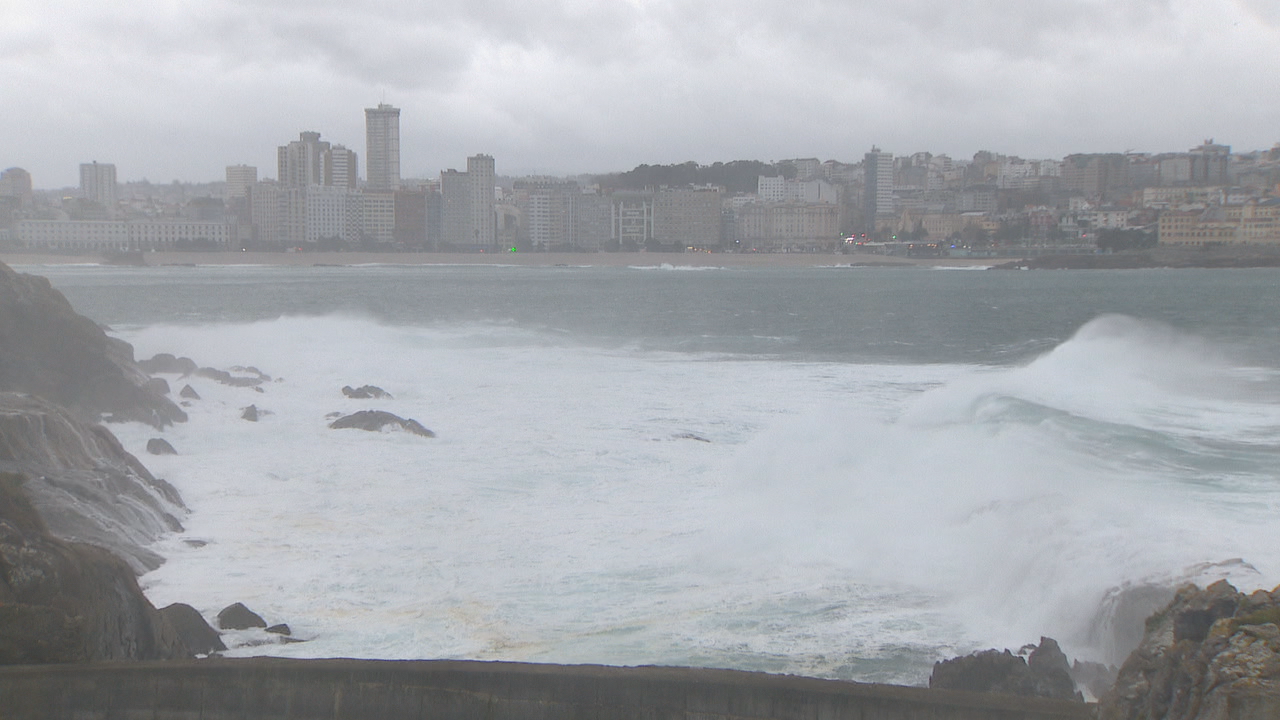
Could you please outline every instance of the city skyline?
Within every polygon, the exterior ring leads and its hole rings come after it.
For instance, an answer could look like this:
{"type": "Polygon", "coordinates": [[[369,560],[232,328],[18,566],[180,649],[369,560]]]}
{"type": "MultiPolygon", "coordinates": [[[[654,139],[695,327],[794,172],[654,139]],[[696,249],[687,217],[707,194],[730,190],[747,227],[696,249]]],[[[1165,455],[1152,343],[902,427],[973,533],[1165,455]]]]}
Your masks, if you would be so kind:
{"type": "Polygon", "coordinates": [[[1028,157],[1061,157],[1071,152],[1161,151],[1191,146],[1211,136],[1242,150],[1270,148],[1280,137],[1280,117],[1260,84],[1280,70],[1280,8],[1262,0],[1162,0],[947,3],[940,0],[813,5],[804,9],[760,2],[551,4],[542,2],[467,4],[431,9],[372,2],[250,6],[225,0],[190,7],[141,2],[124,7],[16,0],[0,10],[0,89],[13,104],[0,117],[0,135],[11,139],[4,165],[27,168],[41,188],[75,186],[78,164],[94,158],[117,165],[122,180],[216,179],[228,164],[270,168],[275,147],[309,128],[350,148],[361,148],[365,129],[360,110],[385,102],[402,109],[401,176],[430,178],[479,147],[502,159],[508,175],[599,173],[653,163],[818,156],[855,162],[872,143],[897,153],[927,150],[965,157],[985,149],[1028,157]]]}

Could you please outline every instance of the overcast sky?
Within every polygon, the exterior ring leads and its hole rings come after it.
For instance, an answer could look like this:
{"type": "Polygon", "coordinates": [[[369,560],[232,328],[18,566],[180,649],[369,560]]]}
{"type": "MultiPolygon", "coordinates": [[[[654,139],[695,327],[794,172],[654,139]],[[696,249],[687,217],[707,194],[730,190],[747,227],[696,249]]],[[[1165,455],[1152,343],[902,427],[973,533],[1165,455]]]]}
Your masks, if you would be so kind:
{"type": "Polygon", "coordinates": [[[358,151],[364,176],[364,109],[384,101],[401,108],[402,176],[431,177],[481,151],[494,155],[501,174],[602,172],[658,163],[808,157],[856,162],[873,144],[900,155],[924,150],[964,159],[983,149],[1030,158],[1059,157],[1072,152],[1181,151],[1212,137],[1238,151],[1271,148],[1280,138],[1280,0],[528,0],[273,0],[0,0],[0,167],[23,166],[43,188],[77,185],[79,162],[115,162],[120,180],[219,181],[229,163],[257,165],[260,177],[275,177],[275,149],[307,129],[358,151]]]}

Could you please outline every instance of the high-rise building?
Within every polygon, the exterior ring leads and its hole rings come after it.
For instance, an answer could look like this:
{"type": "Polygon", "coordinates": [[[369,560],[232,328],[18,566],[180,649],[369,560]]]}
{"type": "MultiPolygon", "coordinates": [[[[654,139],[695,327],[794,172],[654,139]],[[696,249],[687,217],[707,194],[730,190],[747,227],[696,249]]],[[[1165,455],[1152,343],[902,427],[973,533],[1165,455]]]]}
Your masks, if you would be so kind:
{"type": "Polygon", "coordinates": [[[31,176],[26,170],[16,167],[12,167],[0,172],[0,198],[13,198],[23,205],[30,204],[33,197],[33,192],[31,176]]]}
{"type": "Polygon", "coordinates": [[[224,199],[245,198],[248,188],[257,182],[257,168],[253,166],[243,165],[226,166],[226,182],[224,194],[224,199]]]}
{"type": "Polygon", "coordinates": [[[95,162],[80,165],[80,188],[81,194],[85,199],[99,203],[109,211],[113,211],[117,203],[117,185],[116,168],[114,164],[95,162]]]}
{"type": "Polygon", "coordinates": [[[287,145],[278,147],[278,181],[282,187],[302,187],[323,184],[323,154],[331,148],[328,142],[320,140],[320,133],[312,131],[300,132],[299,140],[291,142],[287,145]]]}
{"type": "Polygon", "coordinates": [[[497,235],[495,213],[495,161],[491,155],[479,154],[467,159],[467,172],[470,191],[471,239],[473,245],[484,248],[496,245],[497,235]]]}
{"type": "Polygon", "coordinates": [[[357,187],[358,173],[358,161],[356,152],[341,145],[334,145],[323,153],[323,184],[327,186],[343,187],[353,189],[357,187]]]}
{"type": "Polygon", "coordinates": [[[374,191],[392,191],[398,189],[400,182],[400,144],[399,121],[400,109],[381,102],[376,108],[366,108],[366,140],[367,186],[374,191]]]}
{"type": "Polygon", "coordinates": [[[448,250],[466,250],[471,244],[470,222],[471,216],[470,208],[471,200],[469,174],[453,169],[442,171],[440,180],[441,202],[441,244],[448,250]]]}
{"type": "Polygon", "coordinates": [[[875,145],[864,157],[864,223],[867,232],[874,232],[876,225],[876,218],[880,215],[892,215],[894,211],[893,201],[894,191],[894,158],[892,153],[883,153],[875,145]]]}

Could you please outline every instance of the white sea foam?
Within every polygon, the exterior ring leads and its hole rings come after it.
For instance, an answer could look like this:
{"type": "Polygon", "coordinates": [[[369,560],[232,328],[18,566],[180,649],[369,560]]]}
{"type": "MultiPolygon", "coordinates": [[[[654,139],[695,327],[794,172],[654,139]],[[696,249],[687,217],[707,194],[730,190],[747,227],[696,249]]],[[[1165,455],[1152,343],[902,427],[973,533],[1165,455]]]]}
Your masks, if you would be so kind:
{"type": "MultiPolygon", "coordinates": [[[[1102,593],[1112,584],[1242,555],[1272,581],[1280,569],[1269,526],[1280,498],[1266,479],[1239,467],[1215,474],[1213,453],[1192,444],[1280,428],[1275,410],[1229,391],[1232,366],[1167,328],[1104,317],[1026,367],[995,370],[960,366],[776,362],[576,347],[565,339],[502,326],[413,327],[331,316],[223,326],[140,328],[125,333],[140,353],[175,352],[218,367],[252,364],[279,378],[260,393],[189,378],[204,399],[191,405],[191,421],[167,432],[180,456],[147,458],[149,467],[178,486],[192,509],[185,534],[162,544],[169,563],[143,580],[155,603],[190,602],[208,615],[241,600],[273,622],[287,621],[308,643],[240,649],[297,656],[454,657],[572,662],[702,664],[901,682],[920,681],[937,657],[985,646],[1014,647],[1048,633],[1086,656],[1087,623],[1102,593]],[[378,408],[421,421],[439,438],[327,430],[326,413],[378,408]],[[396,395],[391,401],[351,401],[338,388],[371,383],[396,395]],[[257,424],[240,420],[238,409],[251,403],[273,412],[257,424]]],[[[138,453],[151,431],[122,425],[121,438],[138,453]]]]}

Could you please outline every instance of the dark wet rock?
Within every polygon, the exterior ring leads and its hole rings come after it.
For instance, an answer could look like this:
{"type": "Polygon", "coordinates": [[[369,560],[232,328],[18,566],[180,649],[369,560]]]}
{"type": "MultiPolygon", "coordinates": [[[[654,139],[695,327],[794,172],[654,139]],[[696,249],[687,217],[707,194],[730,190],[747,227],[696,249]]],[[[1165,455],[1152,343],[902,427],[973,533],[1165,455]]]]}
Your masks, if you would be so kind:
{"type": "Polygon", "coordinates": [[[415,420],[401,418],[391,413],[383,411],[360,411],[338,418],[328,426],[333,429],[359,429],[369,431],[383,431],[389,429],[398,429],[417,435],[430,438],[435,437],[435,433],[423,426],[415,420]]]}
{"type": "Polygon", "coordinates": [[[1202,589],[1190,584],[1179,589],[1170,604],[1148,619],[1143,640],[1121,667],[1114,686],[1099,702],[1100,720],[1128,720],[1132,718],[1158,718],[1162,720],[1194,720],[1228,718],[1280,718],[1280,588],[1244,595],[1224,580],[1202,589]]]}
{"type": "Polygon", "coordinates": [[[191,385],[186,384],[179,393],[179,396],[186,399],[195,400],[199,400],[202,398],[195,389],[191,385]]]}
{"type": "Polygon", "coordinates": [[[391,399],[392,395],[379,387],[371,385],[364,385],[358,388],[353,388],[350,386],[344,386],[341,391],[346,397],[354,399],[391,399]]]}
{"type": "Polygon", "coordinates": [[[113,434],[102,425],[91,425],[42,398],[19,393],[0,393],[0,471],[20,472],[28,478],[24,491],[41,515],[45,525],[55,537],[85,542],[107,548],[126,560],[139,573],[159,567],[163,559],[147,547],[165,533],[182,529],[176,516],[186,511],[176,490],[166,482],[153,476],[133,455],[125,451],[113,434]]]}
{"type": "Polygon", "coordinates": [[[76,313],[68,301],[45,278],[18,273],[0,262],[0,390],[36,394],[93,422],[108,414],[119,420],[143,422],[157,428],[186,420],[186,414],[175,403],[145,388],[149,377],[135,361],[130,344],[108,336],[96,323],[76,313]]]}
{"type": "Polygon", "coordinates": [[[227,650],[218,632],[210,626],[200,613],[190,605],[175,603],[158,610],[170,625],[185,648],[193,655],[205,655],[227,650]]]}
{"type": "Polygon", "coordinates": [[[1118,668],[1097,662],[1075,660],[1072,665],[1070,673],[1071,678],[1075,683],[1076,687],[1085,689],[1094,700],[1101,698],[1113,685],[1118,673],[1118,668]]]}
{"type": "Polygon", "coordinates": [[[252,628],[266,628],[267,624],[260,616],[250,610],[241,603],[237,602],[221,610],[217,617],[218,626],[225,630],[242,630],[252,628]]]}
{"type": "Polygon", "coordinates": [[[256,387],[264,382],[263,378],[257,376],[249,377],[234,376],[230,372],[209,367],[204,367],[196,370],[196,375],[207,378],[226,385],[234,387],[256,387]]]}
{"type": "Polygon", "coordinates": [[[143,385],[146,389],[158,395],[168,395],[170,392],[170,387],[167,381],[162,378],[151,378],[143,385]]]}
{"type": "Polygon", "coordinates": [[[255,366],[232,366],[231,371],[234,372],[252,375],[263,382],[269,382],[272,380],[271,376],[263,372],[255,366]]]}
{"type": "Polygon", "coordinates": [[[177,451],[168,441],[162,438],[153,438],[148,440],[146,448],[148,453],[154,455],[176,455],[177,451]]]}
{"type": "Polygon", "coordinates": [[[288,636],[292,635],[290,627],[287,624],[282,623],[274,625],[265,628],[265,632],[280,635],[288,636]]]}
{"type": "Polygon", "coordinates": [[[160,353],[147,360],[141,360],[137,363],[146,372],[150,374],[176,374],[185,376],[195,372],[198,366],[194,361],[186,357],[179,357],[166,353],[160,353]]]}
{"type": "Polygon", "coordinates": [[[173,629],[146,599],[137,584],[134,572],[124,561],[102,548],[58,539],[52,535],[26,492],[24,476],[0,471],[0,664],[75,663],[125,659],[146,660],[190,657],[173,629]]]}
{"type": "Polygon", "coordinates": [[[259,408],[255,405],[251,405],[241,409],[241,419],[252,422],[258,422],[261,418],[272,414],[271,411],[259,408]]]}
{"type": "Polygon", "coordinates": [[[1030,657],[1026,659],[1009,651],[986,650],[966,656],[935,663],[928,687],[934,688],[975,692],[988,692],[1069,700],[1083,700],[1069,675],[1070,665],[1054,639],[1041,637],[1040,645],[1033,650],[1030,657]]]}

